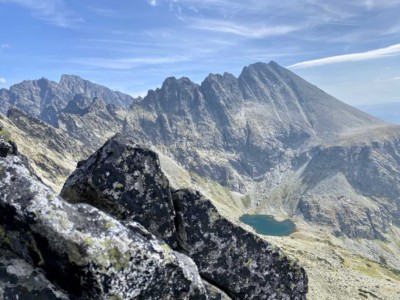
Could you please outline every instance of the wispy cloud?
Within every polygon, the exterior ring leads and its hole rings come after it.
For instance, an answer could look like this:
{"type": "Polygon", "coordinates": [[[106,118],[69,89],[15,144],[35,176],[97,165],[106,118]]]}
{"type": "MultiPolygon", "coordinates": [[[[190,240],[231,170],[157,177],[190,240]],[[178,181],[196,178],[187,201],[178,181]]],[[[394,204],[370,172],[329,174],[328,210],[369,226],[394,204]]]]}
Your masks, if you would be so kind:
{"type": "Polygon", "coordinates": [[[5,78],[1,77],[0,78],[0,84],[5,84],[7,82],[5,78]]]}
{"type": "Polygon", "coordinates": [[[86,66],[104,69],[124,70],[128,70],[138,68],[145,66],[168,64],[170,64],[187,61],[190,59],[185,56],[161,56],[159,57],[145,57],[123,58],[117,58],[113,59],[103,58],[93,58],[77,59],[69,61],[73,63],[86,66]]]}
{"type": "Polygon", "coordinates": [[[0,49],[6,49],[10,48],[10,45],[6,43],[2,44],[0,44],[0,49]]]}
{"type": "Polygon", "coordinates": [[[111,9],[105,8],[93,7],[89,7],[90,10],[96,14],[101,16],[108,17],[117,17],[119,15],[117,11],[111,9]]]}
{"type": "Polygon", "coordinates": [[[244,37],[251,38],[261,38],[271,36],[284,35],[296,31],[300,29],[300,27],[281,25],[282,26],[276,25],[278,26],[249,25],[241,24],[228,21],[220,20],[197,19],[189,26],[192,28],[210,31],[217,32],[232,34],[244,37]]]}
{"type": "Polygon", "coordinates": [[[289,68],[295,69],[312,67],[329,64],[348,62],[368,60],[380,58],[384,57],[395,56],[400,55],[400,44],[397,44],[384,48],[377,49],[364,52],[349,54],[342,55],[329,57],[297,63],[289,66],[289,68]]]}
{"type": "Polygon", "coordinates": [[[59,27],[70,28],[76,27],[78,25],[83,22],[83,19],[79,17],[69,9],[63,0],[0,0],[0,3],[9,3],[18,5],[26,9],[30,10],[33,16],[37,18],[45,21],[51,24],[59,27]]]}
{"type": "Polygon", "coordinates": [[[157,6],[158,5],[158,1],[156,0],[148,0],[148,3],[152,6],[157,6]]]}

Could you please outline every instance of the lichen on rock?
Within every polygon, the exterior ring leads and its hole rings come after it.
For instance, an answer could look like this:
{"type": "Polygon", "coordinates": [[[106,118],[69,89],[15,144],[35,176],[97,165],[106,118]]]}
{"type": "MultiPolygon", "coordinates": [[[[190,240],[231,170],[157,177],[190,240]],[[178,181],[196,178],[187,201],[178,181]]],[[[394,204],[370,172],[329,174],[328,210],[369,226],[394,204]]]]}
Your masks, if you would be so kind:
{"type": "Polygon", "coordinates": [[[139,224],[134,222],[123,224],[95,208],[85,204],[72,205],[64,201],[43,184],[35,179],[17,156],[9,156],[0,160],[0,223],[6,239],[0,239],[0,248],[11,252],[32,266],[43,270],[48,280],[65,290],[71,297],[81,299],[107,299],[118,297],[122,299],[206,299],[206,291],[198,274],[196,265],[188,258],[183,260],[180,254],[164,247],[164,243],[151,234],[139,224]]]}
{"type": "Polygon", "coordinates": [[[234,224],[225,218],[219,215],[212,203],[198,192],[188,189],[183,189],[172,193],[179,220],[178,231],[182,247],[198,266],[200,274],[205,278],[215,283],[225,291],[229,291],[230,296],[237,299],[305,299],[308,288],[308,280],[304,269],[296,263],[292,261],[278,248],[255,235],[234,224]]]}
{"type": "Polygon", "coordinates": [[[174,224],[174,210],[168,180],[161,170],[157,154],[147,149],[142,148],[127,140],[121,135],[116,135],[87,160],[79,163],[77,169],[67,180],[61,192],[63,198],[72,203],[87,203],[104,211],[121,220],[130,220],[138,222],[151,232],[164,240],[174,249],[177,245],[177,237],[174,224]]]}

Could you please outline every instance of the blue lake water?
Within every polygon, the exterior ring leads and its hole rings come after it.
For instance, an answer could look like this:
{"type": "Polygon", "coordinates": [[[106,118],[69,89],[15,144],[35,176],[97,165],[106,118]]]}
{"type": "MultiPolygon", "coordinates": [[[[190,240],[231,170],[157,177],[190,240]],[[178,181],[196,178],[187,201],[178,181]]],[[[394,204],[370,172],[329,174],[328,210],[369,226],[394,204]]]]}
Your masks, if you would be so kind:
{"type": "Polygon", "coordinates": [[[273,216],[269,215],[251,215],[245,214],[240,217],[240,221],[254,228],[256,232],[263,235],[278,236],[287,236],[294,232],[296,228],[295,224],[289,219],[284,220],[280,221],[275,220],[273,216]]]}

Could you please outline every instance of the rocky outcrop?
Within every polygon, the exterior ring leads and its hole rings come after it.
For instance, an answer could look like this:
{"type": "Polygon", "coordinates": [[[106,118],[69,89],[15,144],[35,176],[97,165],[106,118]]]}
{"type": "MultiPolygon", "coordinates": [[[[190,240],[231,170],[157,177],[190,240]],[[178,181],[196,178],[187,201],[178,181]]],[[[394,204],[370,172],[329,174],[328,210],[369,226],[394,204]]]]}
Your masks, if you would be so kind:
{"type": "Polygon", "coordinates": [[[197,192],[189,190],[179,190],[173,193],[173,197],[178,217],[178,231],[182,248],[196,263],[202,276],[211,282],[215,283],[224,290],[229,292],[232,298],[239,299],[303,299],[307,291],[307,278],[304,270],[288,258],[277,248],[251,233],[236,225],[221,216],[210,201],[197,192]]]}
{"type": "MultiPolygon", "coordinates": [[[[197,265],[202,278],[234,299],[304,299],[307,292],[307,278],[304,270],[275,247],[264,240],[248,232],[221,216],[211,202],[196,192],[186,190],[172,191],[172,199],[168,181],[160,169],[157,155],[153,152],[133,145],[118,134],[86,161],[80,162],[77,169],[67,181],[61,193],[66,200],[75,203],[79,202],[88,203],[104,210],[118,219],[139,221],[153,233],[163,238],[172,247],[181,251],[193,259],[197,265]]],[[[216,294],[214,299],[224,299],[223,293],[216,294]]]]}
{"type": "Polygon", "coordinates": [[[86,161],[80,161],[77,169],[67,180],[61,192],[61,196],[73,203],[83,202],[94,206],[121,220],[127,220],[139,222],[153,234],[157,235],[173,247],[177,248],[177,237],[174,222],[175,215],[168,180],[161,171],[157,155],[151,151],[134,145],[126,140],[120,135],[116,135],[86,161]]]}
{"type": "MultiPolygon", "coordinates": [[[[93,207],[83,204],[73,205],[65,202],[47,187],[36,180],[17,156],[9,155],[0,159],[0,233],[3,237],[0,241],[0,250],[9,251],[33,267],[41,269],[49,281],[63,290],[74,299],[206,299],[206,290],[198,274],[196,265],[188,257],[173,251],[164,243],[153,236],[139,224],[134,222],[121,223],[93,207]]],[[[40,291],[42,283],[39,279],[34,288],[40,291]]],[[[7,281],[0,286],[7,286],[7,281]]]]}

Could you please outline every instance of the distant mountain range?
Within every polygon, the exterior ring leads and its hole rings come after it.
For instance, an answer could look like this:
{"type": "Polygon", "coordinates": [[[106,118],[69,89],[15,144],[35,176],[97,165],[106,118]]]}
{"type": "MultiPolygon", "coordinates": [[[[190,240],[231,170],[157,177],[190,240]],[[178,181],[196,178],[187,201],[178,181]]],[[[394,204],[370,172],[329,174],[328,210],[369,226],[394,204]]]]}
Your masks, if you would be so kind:
{"type": "Polygon", "coordinates": [[[87,96],[91,99],[95,97],[105,99],[106,102],[121,107],[128,108],[135,99],[128,95],[119,92],[113,91],[103,86],[92,83],[77,76],[67,75],[63,75],[59,83],[43,78],[36,80],[26,80],[18,84],[11,86],[10,89],[0,89],[0,112],[6,114],[10,106],[15,106],[27,112],[31,115],[44,121],[52,125],[56,125],[56,114],[62,109],[66,107],[68,103],[75,95],[80,94],[87,96]]]}
{"type": "MultiPolygon", "coordinates": [[[[357,237],[384,239],[392,222],[399,225],[400,189],[400,127],[393,126],[343,103],[274,62],[268,64],[258,63],[245,67],[238,78],[228,73],[221,75],[210,74],[199,86],[187,78],[167,78],[161,88],[149,91],[143,99],[136,99],[74,76],[64,75],[58,83],[43,79],[23,82],[0,92],[0,101],[3,114],[13,106],[62,130],[72,138],[95,150],[116,132],[121,132],[141,144],[155,147],[158,151],[180,163],[188,171],[217,182],[236,192],[249,197],[246,210],[268,213],[282,213],[288,215],[300,215],[306,220],[329,226],[336,234],[357,237]],[[349,215],[350,210],[358,213],[349,215]]],[[[15,112],[8,115],[13,119],[15,112]]]]}

